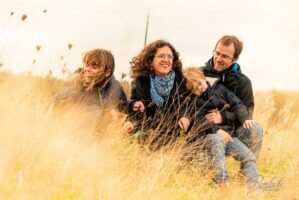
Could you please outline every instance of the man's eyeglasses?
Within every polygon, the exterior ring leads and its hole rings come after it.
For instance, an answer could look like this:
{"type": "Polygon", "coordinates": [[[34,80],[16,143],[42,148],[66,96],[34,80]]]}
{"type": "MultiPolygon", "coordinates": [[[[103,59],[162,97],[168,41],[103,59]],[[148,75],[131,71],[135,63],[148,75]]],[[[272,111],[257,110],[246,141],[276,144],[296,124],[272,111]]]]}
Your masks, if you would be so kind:
{"type": "Polygon", "coordinates": [[[161,60],[165,59],[172,60],[174,59],[174,56],[173,55],[169,55],[168,53],[168,55],[164,54],[161,54],[154,56],[161,60]]]}
{"type": "Polygon", "coordinates": [[[222,54],[219,52],[215,50],[213,50],[213,55],[216,57],[221,57],[223,59],[228,60],[233,59],[235,58],[224,54],[222,54]]]}

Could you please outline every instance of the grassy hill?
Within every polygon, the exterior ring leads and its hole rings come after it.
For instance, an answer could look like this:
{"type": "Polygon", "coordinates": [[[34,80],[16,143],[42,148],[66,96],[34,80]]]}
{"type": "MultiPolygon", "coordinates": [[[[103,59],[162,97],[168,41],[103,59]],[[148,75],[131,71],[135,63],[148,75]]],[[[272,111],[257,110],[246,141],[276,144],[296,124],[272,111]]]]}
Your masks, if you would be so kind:
{"type": "Polygon", "coordinates": [[[228,157],[229,172],[231,177],[231,187],[226,191],[219,190],[211,181],[211,174],[204,172],[200,166],[180,162],[181,150],[162,150],[150,154],[139,147],[135,139],[121,133],[121,125],[125,117],[114,112],[109,119],[98,121],[93,112],[82,105],[71,105],[67,107],[54,109],[51,105],[55,93],[61,89],[63,82],[49,76],[42,78],[33,76],[29,74],[25,75],[15,76],[8,73],[0,73],[0,187],[0,199],[52,199],[56,200],[75,199],[200,199],[299,199],[298,193],[299,189],[299,137],[298,133],[299,125],[299,93],[283,91],[275,91],[259,92],[255,94],[256,101],[255,118],[264,128],[264,142],[258,166],[261,175],[259,182],[264,191],[257,193],[249,193],[242,180],[237,174],[239,164],[228,157]]]}

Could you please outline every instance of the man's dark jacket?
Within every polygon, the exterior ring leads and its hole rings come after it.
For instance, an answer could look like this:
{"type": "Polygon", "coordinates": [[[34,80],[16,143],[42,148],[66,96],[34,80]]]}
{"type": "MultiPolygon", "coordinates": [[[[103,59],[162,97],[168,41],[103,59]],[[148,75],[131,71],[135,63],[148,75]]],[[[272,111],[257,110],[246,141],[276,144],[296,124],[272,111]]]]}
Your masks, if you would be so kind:
{"type": "MultiPolygon", "coordinates": [[[[216,71],[214,68],[213,58],[211,58],[206,64],[204,67],[200,67],[203,69],[205,76],[210,77],[215,77],[219,79],[219,83],[224,85],[227,89],[233,93],[240,99],[241,99],[244,104],[247,108],[250,118],[251,120],[252,118],[254,107],[254,98],[252,86],[250,79],[245,75],[242,72],[240,67],[237,63],[233,63],[231,66],[224,70],[220,72],[216,71]]],[[[234,114],[227,112],[226,112],[221,115],[226,115],[225,119],[229,120],[228,123],[232,123],[236,119],[235,118],[234,114]]]]}

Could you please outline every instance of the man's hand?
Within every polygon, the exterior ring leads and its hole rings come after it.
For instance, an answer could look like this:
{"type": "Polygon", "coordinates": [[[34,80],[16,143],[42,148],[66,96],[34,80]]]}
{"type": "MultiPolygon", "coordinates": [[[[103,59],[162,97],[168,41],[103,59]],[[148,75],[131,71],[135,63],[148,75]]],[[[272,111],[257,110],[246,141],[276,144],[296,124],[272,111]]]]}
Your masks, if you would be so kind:
{"type": "Polygon", "coordinates": [[[217,130],[216,132],[219,136],[223,137],[225,145],[226,144],[229,142],[233,142],[233,140],[230,134],[225,131],[221,129],[217,130]]]}
{"type": "Polygon", "coordinates": [[[139,111],[144,112],[145,108],[144,104],[142,104],[144,103],[140,101],[136,101],[133,106],[133,110],[134,112],[139,111]]]}
{"type": "Polygon", "coordinates": [[[243,127],[245,128],[249,128],[248,129],[256,125],[258,123],[254,120],[247,120],[243,123],[243,127]]]}
{"type": "Polygon", "coordinates": [[[178,124],[181,129],[186,132],[187,131],[190,124],[190,120],[188,118],[184,117],[182,117],[181,119],[180,117],[178,124]]]}
{"type": "Polygon", "coordinates": [[[127,121],[123,124],[122,128],[123,132],[128,133],[132,132],[134,128],[134,124],[132,122],[128,121],[127,121]]]}
{"type": "Polygon", "coordinates": [[[217,109],[212,109],[214,110],[210,110],[208,114],[205,115],[205,118],[211,122],[215,124],[220,124],[222,123],[222,119],[221,114],[217,109]]]}

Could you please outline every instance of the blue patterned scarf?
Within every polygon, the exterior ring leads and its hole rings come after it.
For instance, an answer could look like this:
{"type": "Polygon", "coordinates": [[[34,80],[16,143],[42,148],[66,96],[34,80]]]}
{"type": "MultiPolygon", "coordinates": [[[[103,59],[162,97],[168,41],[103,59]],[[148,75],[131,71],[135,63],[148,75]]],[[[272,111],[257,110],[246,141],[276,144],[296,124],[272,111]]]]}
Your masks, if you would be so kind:
{"type": "Polygon", "coordinates": [[[167,76],[163,77],[157,76],[153,76],[155,77],[150,76],[150,87],[151,85],[150,91],[151,97],[154,102],[158,107],[162,107],[164,103],[167,99],[173,86],[175,77],[175,72],[173,71],[171,71],[167,76]]]}

